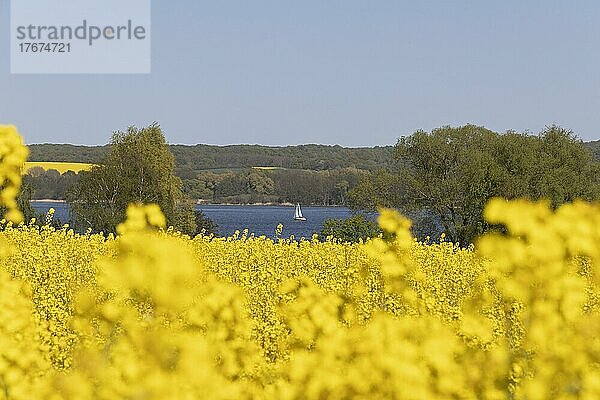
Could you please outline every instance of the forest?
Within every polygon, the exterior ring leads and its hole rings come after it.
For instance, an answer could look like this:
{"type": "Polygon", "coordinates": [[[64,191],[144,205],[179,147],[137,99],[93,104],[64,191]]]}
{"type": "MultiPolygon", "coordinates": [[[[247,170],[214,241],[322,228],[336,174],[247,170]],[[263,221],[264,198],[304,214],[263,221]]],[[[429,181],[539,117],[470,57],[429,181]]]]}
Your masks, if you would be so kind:
{"type": "MultiPolygon", "coordinates": [[[[182,181],[184,191],[187,196],[208,203],[230,203],[235,204],[300,202],[304,204],[327,205],[350,205],[348,195],[361,180],[378,179],[383,171],[388,170],[393,163],[394,146],[366,148],[346,148],[338,146],[310,145],[279,147],[248,145],[220,146],[198,145],[194,146],[170,145],[175,161],[175,173],[182,181]]],[[[61,174],[54,170],[44,171],[40,168],[35,168],[24,178],[24,187],[30,191],[32,200],[49,199],[66,200],[68,189],[77,181],[78,176],[71,172],[61,174]]],[[[50,161],[95,163],[107,154],[109,146],[79,146],[64,144],[34,144],[29,146],[31,153],[29,161],[50,161]]],[[[583,144],[600,161],[600,140],[583,144]]]]}
{"type": "MultiPolygon", "coordinates": [[[[351,148],[310,144],[299,146],[274,147],[251,145],[220,146],[198,145],[194,146],[170,145],[169,148],[175,159],[175,174],[182,179],[184,191],[191,198],[211,203],[276,203],[299,202],[306,204],[331,205],[346,205],[346,193],[368,172],[387,167],[392,157],[392,147],[351,148]]],[[[108,153],[109,146],[79,146],[63,144],[35,144],[29,146],[31,153],[29,161],[55,161],[96,163],[108,153]]],[[[37,169],[26,176],[24,183],[31,191],[31,199],[44,199],[65,200],[68,190],[77,179],[72,173],[60,174],[55,171],[44,171],[37,169]]]]}
{"type": "MultiPolygon", "coordinates": [[[[355,148],[312,144],[281,147],[249,145],[216,146],[199,144],[194,146],[182,145],[169,145],[170,149],[175,158],[175,163],[181,174],[209,170],[236,169],[245,169],[255,167],[273,167],[289,169],[316,170],[329,170],[341,168],[354,168],[366,170],[373,170],[384,167],[391,160],[392,152],[392,146],[355,148]]],[[[33,144],[28,146],[30,150],[29,161],[52,162],[70,162],[93,163],[97,162],[108,153],[109,146],[79,146],[67,144],[33,144]]]]}

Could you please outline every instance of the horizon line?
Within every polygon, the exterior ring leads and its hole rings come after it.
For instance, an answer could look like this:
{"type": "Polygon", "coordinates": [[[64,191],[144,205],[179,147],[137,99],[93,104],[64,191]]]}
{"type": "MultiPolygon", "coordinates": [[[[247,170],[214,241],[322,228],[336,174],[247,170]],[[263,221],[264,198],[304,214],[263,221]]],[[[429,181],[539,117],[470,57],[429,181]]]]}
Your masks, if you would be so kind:
{"type": "MultiPolygon", "coordinates": [[[[371,148],[393,147],[393,144],[379,145],[367,146],[369,145],[361,146],[346,146],[339,144],[308,143],[281,145],[275,145],[252,143],[221,144],[216,144],[198,143],[194,144],[178,143],[171,143],[167,142],[167,145],[172,146],[181,146],[192,147],[199,146],[222,147],[245,146],[253,146],[277,148],[309,146],[339,147],[348,149],[371,148]]],[[[55,143],[45,142],[43,143],[25,143],[26,146],[41,145],[65,145],[81,147],[102,147],[109,146],[111,143],[101,144],[85,144],[63,143],[55,143]]]]}

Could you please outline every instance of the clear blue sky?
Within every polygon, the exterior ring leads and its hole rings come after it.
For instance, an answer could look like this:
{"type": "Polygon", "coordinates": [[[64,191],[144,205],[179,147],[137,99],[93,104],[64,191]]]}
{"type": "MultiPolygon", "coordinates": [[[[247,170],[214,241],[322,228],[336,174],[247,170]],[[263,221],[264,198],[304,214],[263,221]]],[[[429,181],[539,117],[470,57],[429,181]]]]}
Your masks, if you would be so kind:
{"type": "Polygon", "coordinates": [[[583,140],[600,139],[600,1],[369,1],[365,0],[241,1],[153,0],[152,75],[10,75],[8,0],[0,0],[0,123],[16,123],[29,143],[106,144],[113,130],[159,121],[171,143],[199,143],[220,144],[253,143],[272,145],[315,143],[361,146],[393,144],[399,136],[444,125],[479,124],[498,131],[512,129],[536,133],[552,122],[572,130],[583,140]]]}

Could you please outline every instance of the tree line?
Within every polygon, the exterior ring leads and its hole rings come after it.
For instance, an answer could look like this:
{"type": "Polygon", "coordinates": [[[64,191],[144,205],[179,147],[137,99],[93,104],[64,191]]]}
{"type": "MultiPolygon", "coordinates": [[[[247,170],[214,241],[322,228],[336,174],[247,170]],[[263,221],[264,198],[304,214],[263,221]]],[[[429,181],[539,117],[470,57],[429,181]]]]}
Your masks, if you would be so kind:
{"type": "Polygon", "coordinates": [[[22,184],[30,191],[30,196],[32,200],[40,200],[44,199],[59,200],[65,200],[68,191],[79,179],[79,175],[72,171],[68,171],[62,174],[58,171],[53,169],[45,170],[41,167],[34,167],[29,170],[26,175],[24,175],[22,184]]]}
{"type": "MultiPolygon", "coordinates": [[[[177,176],[181,179],[183,193],[195,201],[218,204],[293,203],[299,202],[308,205],[347,205],[347,193],[369,172],[352,168],[319,171],[301,170],[270,170],[248,169],[233,171],[191,173],[177,176]]],[[[24,185],[31,190],[31,199],[36,200],[50,199],[55,200],[65,200],[68,196],[69,191],[79,180],[80,176],[71,171],[61,174],[55,170],[44,171],[40,166],[30,170],[24,178],[24,185]]]]}
{"type": "MultiPolygon", "coordinates": [[[[392,146],[364,148],[346,148],[339,146],[332,146],[310,144],[306,145],[279,147],[252,145],[240,145],[222,146],[200,145],[189,146],[183,145],[167,145],[174,157],[178,176],[210,170],[235,169],[246,169],[254,167],[275,167],[289,169],[312,170],[316,171],[349,168],[354,168],[364,170],[374,170],[385,167],[392,157],[392,146]]],[[[30,150],[29,161],[97,163],[106,156],[110,150],[110,145],[102,146],[79,146],[64,144],[34,144],[29,146],[30,150]]]]}
{"type": "MultiPolygon", "coordinates": [[[[279,147],[252,145],[215,146],[198,144],[193,146],[179,145],[168,145],[174,156],[178,175],[206,170],[233,169],[240,169],[265,166],[293,169],[316,170],[326,170],[344,168],[354,168],[371,171],[385,168],[392,160],[394,146],[368,147],[362,148],[346,148],[339,146],[316,145],[312,144],[307,145],[279,147]]],[[[28,146],[30,150],[29,161],[48,162],[67,162],[96,163],[108,154],[111,145],[99,146],[81,146],[66,144],[33,144],[28,146]]],[[[600,161],[600,140],[583,143],[600,161]]]]}
{"type": "MultiPolygon", "coordinates": [[[[479,126],[466,125],[461,127],[441,127],[430,132],[420,131],[400,139],[395,146],[393,158],[387,168],[373,172],[349,192],[351,206],[356,209],[374,209],[381,206],[396,208],[408,214],[417,212],[421,220],[416,222],[431,227],[438,227],[453,243],[470,244],[477,236],[492,228],[486,224],[483,217],[484,206],[493,196],[508,199],[524,198],[534,200],[546,199],[553,207],[580,199],[588,201],[600,201],[600,163],[591,150],[596,149],[599,142],[586,146],[570,131],[557,126],[550,126],[536,136],[511,131],[501,134],[479,126]]],[[[437,230],[429,229],[430,233],[437,230]]]]}
{"type": "Polygon", "coordinates": [[[234,172],[215,173],[211,172],[204,172],[183,180],[184,190],[187,194],[196,199],[211,203],[227,203],[240,204],[263,203],[300,203],[310,205],[345,205],[347,201],[347,193],[369,172],[351,168],[320,171],[300,170],[259,170],[253,169],[234,172]]]}

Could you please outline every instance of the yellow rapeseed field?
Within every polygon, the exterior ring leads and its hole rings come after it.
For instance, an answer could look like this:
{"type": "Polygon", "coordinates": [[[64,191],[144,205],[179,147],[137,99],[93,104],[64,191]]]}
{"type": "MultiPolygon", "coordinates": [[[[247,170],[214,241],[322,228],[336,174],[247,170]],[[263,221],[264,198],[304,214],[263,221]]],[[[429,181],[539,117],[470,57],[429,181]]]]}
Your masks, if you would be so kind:
{"type": "Polygon", "coordinates": [[[35,167],[40,167],[47,171],[52,169],[56,170],[62,174],[68,171],[72,171],[76,173],[83,171],[88,171],[92,168],[93,164],[81,163],[54,162],[53,162],[24,162],[24,173],[26,173],[30,170],[35,167]]]}
{"type": "Polygon", "coordinates": [[[164,216],[156,205],[131,205],[117,237],[97,234],[77,235],[72,230],[21,224],[14,200],[20,181],[19,170],[27,154],[14,127],[0,127],[0,157],[1,201],[8,210],[0,234],[0,399],[591,399],[600,399],[600,320],[598,312],[598,266],[600,262],[600,206],[577,202],[551,212],[548,204],[494,199],[486,209],[486,220],[505,228],[481,238],[474,248],[462,249],[446,241],[438,244],[419,243],[410,236],[410,221],[392,211],[382,209],[379,224],[393,238],[356,244],[320,241],[271,240],[242,232],[229,238],[187,237],[166,228],[164,216]]]}
{"type": "Polygon", "coordinates": [[[254,166],[253,169],[260,170],[270,171],[275,170],[282,170],[286,168],[271,166],[254,166]]]}

